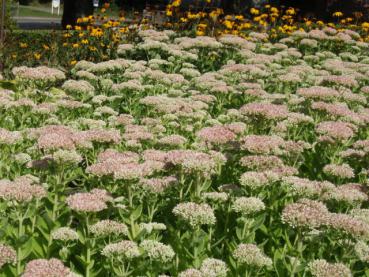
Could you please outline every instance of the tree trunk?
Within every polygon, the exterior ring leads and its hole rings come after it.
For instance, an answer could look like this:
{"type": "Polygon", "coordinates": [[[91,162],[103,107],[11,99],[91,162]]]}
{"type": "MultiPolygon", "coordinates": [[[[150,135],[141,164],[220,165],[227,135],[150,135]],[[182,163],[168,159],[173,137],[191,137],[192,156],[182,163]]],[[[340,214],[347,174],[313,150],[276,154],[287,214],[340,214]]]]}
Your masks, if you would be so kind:
{"type": "Polygon", "coordinates": [[[76,25],[76,22],[78,18],[88,16],[93,14],[94,9],[92,0],[65,0],[64,3],[64,8],[62,20],[62,25],[64,29],[65,29],[67,25],[72,25],[72,26],[76,25]]]}
{"type": "Polygon", "coordinates": [[[234,12],[234,4],[235,0],[222,0],[221,3],[221,7],[223,10],[225,14],[230,14],[234,12]]]}
{"type": "Polygon", "coordinates": [[[315,0],[315,13],[317,18],[322,19],[327,19],[327,0],[315,0]]]}

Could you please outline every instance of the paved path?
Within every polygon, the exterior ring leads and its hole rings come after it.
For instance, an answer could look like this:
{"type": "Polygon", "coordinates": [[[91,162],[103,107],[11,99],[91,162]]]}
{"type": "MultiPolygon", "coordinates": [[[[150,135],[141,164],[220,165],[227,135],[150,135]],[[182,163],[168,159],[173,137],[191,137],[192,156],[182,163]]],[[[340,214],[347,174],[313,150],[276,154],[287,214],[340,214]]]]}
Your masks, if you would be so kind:
{"type": "Polygon", "coordinates": [[[32,30],[33,29],[60,29],[61,27],[61,19],[59,18],[55,18],[35,17],[14,17],[19,27],[19,28],[24,29],[32,30]]]}

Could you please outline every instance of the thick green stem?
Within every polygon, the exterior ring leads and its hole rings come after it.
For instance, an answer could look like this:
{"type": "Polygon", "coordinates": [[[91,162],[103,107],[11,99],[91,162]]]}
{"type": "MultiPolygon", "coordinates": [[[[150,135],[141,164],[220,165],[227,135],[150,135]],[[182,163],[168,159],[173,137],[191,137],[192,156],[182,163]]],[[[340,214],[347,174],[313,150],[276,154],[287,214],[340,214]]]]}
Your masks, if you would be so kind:
{"type": "Polygon", "coordinates": [[[85,259],[86,263],[85,273],[85,277],[90,277],[90,272],[91,254],[90,244],[89,235],[89,217],[90,216],[86,215],[86,227],[85,231],[86,249],[86,255],[85,259]]]}
{"type": "Polygon", "coordinates": [[[52,221],[55,222],[57,217],[58,201],[58,193],[56,192],[55,191],[54,200],[52,214],[52,221]]]}
{"type": "Polygon", "coordinates": [[[31,234],[35,233],[34,232],[36,222],[38,214],[37,213],[38,208],[39,204],[39,200],[37,198],[34,212],[34,214],[31,220],[31,234]]]}
{"type": "Polygon", "coordinates": [[[17,275],[20,276],[21,272],[21,267],[22,255],[22,251],[20,243],[20,238],[24,235],[23,220],[24,220],[23,216],[18,216],[18,238],[17,244],[18,242],[17,251],[17,275]]]}
{"type": "Polygon", "coordinates": [[[129,207],[133,207],[133,198],[132,191],[130,185],[128,185],[128,195],[129,203],[129,207]]]}

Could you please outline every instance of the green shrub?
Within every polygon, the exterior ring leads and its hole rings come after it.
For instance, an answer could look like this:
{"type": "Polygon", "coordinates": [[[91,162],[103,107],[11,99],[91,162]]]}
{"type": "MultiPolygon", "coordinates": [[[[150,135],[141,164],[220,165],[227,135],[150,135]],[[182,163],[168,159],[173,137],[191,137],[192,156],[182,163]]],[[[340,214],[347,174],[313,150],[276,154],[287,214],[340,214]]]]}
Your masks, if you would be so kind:
{"type": "Polygon", "coordinates": [[[15,29],[16,25],[15,21],[13,20],[11,16],[12,14],[12,9],[15,2],[14,0],[6,0],[6,6],[5,23],[5,29],[7,30],[11,30],[15,29]]]}
{"type": "Polygon", "coordinates": [[[58,66],[63,59],[62,49],[60,46],[62,43],[62,31],[38,30],[33,31],[19,30],[13,30],[7,34],[3,51],[4,73],[5,76],[9,76],[10,71],[12,67],[21,65],[34,66],[40,65],[42,64],[52,66],[58,66]]]}

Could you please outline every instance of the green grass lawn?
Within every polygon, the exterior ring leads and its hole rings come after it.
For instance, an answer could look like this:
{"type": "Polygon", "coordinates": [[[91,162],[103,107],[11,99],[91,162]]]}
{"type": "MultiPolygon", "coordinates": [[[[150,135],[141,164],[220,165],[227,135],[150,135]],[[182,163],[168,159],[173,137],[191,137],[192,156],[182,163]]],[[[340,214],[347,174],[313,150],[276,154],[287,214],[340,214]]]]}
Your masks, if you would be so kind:
{"type": "Polygon", "coordinates": [[[26,6],[19,6],[19,10],[18,7],[14,7],[14,8],[13,12],[14,16],[25,17],[54,17],[56,18],[61,17],[63,10],[62,12],[62,8],[60,9],[60,13],[58,17],[57,12],[54,8],[54,14],[51,14],[51,9],[49,6],[49,11],[46,7],[45,9],[35,8],[31,6],[30,7],[26,6]]]}

